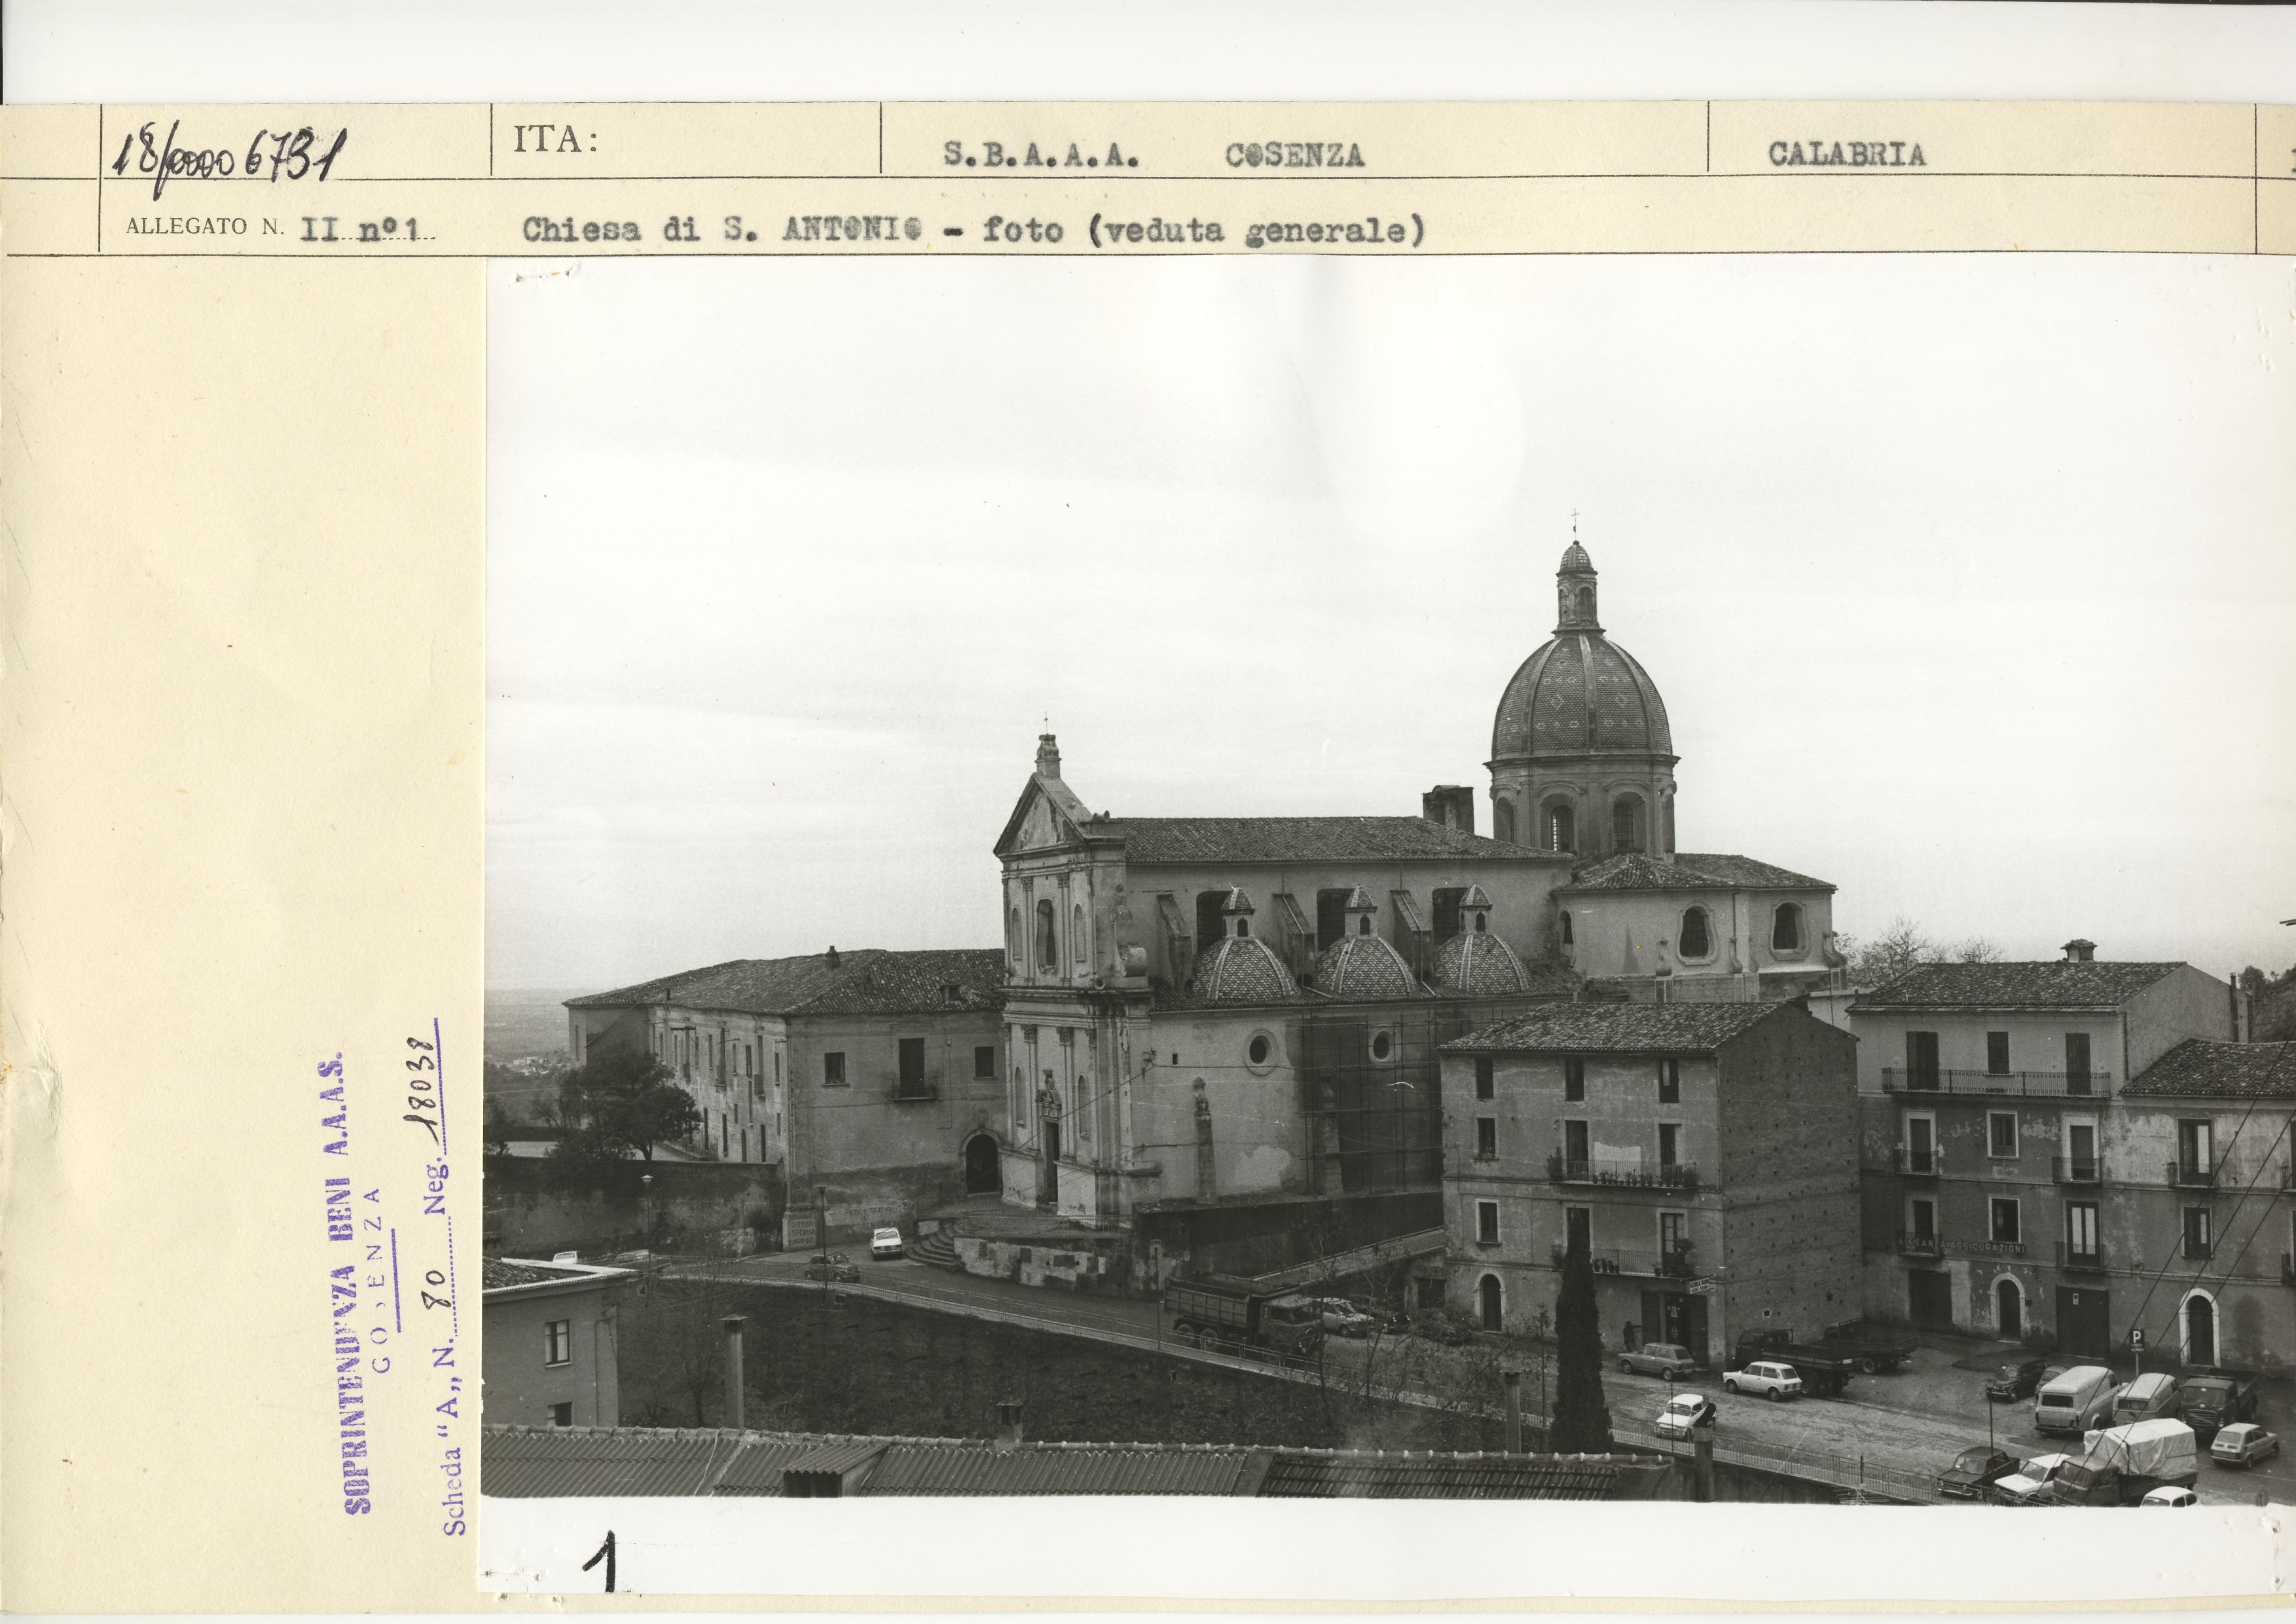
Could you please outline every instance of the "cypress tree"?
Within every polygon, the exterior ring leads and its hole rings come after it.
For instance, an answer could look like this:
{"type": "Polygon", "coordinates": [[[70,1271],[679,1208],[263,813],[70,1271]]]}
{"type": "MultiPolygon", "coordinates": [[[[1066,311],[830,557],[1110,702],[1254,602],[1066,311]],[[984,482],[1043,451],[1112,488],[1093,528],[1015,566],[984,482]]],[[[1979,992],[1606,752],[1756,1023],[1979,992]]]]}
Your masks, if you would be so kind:
{"type": "Polygon", "coordinates": [[[1603,1387],[1603,1358],[1594,1276],[1587,1242],[1574,1235],[1565,1254],[1555,1314],[1557,1348],[1555,1396],[1548,1440],[1549,1449],[1565,1453],[1605,1453],[1612,1448],[1610,1417],[1603,1387]]]}

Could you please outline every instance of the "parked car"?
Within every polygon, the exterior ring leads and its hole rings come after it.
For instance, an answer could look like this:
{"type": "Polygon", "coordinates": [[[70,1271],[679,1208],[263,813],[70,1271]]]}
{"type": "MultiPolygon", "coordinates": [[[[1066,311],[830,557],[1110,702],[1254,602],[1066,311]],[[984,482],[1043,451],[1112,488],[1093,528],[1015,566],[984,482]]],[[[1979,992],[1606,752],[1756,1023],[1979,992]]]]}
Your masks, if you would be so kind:
{"type": "Polygon", "coordinates": [[[1697,1365],[1682,1344],[1644,1343],[1639,1349],[1622,1353],[1618,1363],[1620,1373],[1660,1375],[1670,1380],[1678,1380],[1696,1370],[1697,1365]]]}
{"type": "Polygon", "coordinates": [[[1997,1378],[1986,1385],[1985,1391],[1988,1399],[1998,1402],[2009,1402],[2032,1396],[2039,1386],[2063,1372],[2066,1366],[2042,1357],[2034,1357],[2013,1366],[2003,1366],[1997,1378]]]}
{"type": "Polygon", "coordinates": [[[1891,1371],[1906,1362],[1918,1349],[1919,1344],[1910,1336],[1886,1326],[1870,1324],[1862,1320],[1849,1320],[1824,1327],[1820,1341],[1853,1359],[1859,1373],[1869,1375],[1891,1371]]]}
{"type": "Polygon", "coordinates": [[[1804,1383],[1794,1366],[1770,1361],[1755,1361],[1726,1375],[1723,1384],[1726,1391],[1759,1393],[1774,1402],[1800,1397],[1804,1383]]]}
{"type": "Polygon", "coordinates": [[[2198,1505],[2197,1494],[2190,1488],[2167,1486],[2152,1489],[2144,1495],[2139,1504],[2141,1507],[2188,1507],[2198,1505]]]}
{"type": "Polygon", "coordinates": [[[2115,1389],[2109,1368],[2094,1365],[2076,1365],[2041,1384],[2036,1391],[2033,1416],[2036,1431],[2084,1432],[2109,1419],[2111,1401],[2115,1389]]]}
{"type": "Polygon", "coordinates": [[[1775,1328],[1767,1330],[1752,1329],[1741,1333],[1726,1367],[1734,1371],[1758,1360],[1791,1365],[1800,1378],[1807,1392],[1818,1397],[1832,1397],[1841,1392],[1853,1375],[1860,1371],[1859,1357],[1840,1348],[1795,1342],[1787,1330],[1775,1328]]]}
{"type": "Polygon", "coordinates": [[[873,1260],[898,1258],[904,1255],[906,1244],[898,1227],[878,1227],[872,1235],[871,1254],[873,1260]]]}
{"type": "Polygon", "coordinates": [[[1705,1394],[1693,1391],[1676,1393],[1657,1416],[1654,1424],[1656,1431],[1663,1438],[1688,1439],[1694,1426],[1714,1423],[1718,1415],[1716,1406],[1705,1394]]]}
{"type": "Polygon", "coordinates": [[[2118,1425],[2155,1418],[2175,1418],[2178,1413],[2178,1387],[2175,1378],[2162,1372],[2142,1374],[2116,1390],[2112,1406],[2112,1424],[2118,1425]]]}
{"type": "Polygon", "coordinates": [[[1949,1497],[1971,1500],[1980,1499],[1987,1488],[2018,1471],[2025,1464],[2021,1456],[1987,1446],[1974,1446],[1961,1452],[1953,1464],[1936,1480],[1937,1492],[1949,1497]]]}
{"type": "Polygon", "coordinates": [[[2065,1453],[2049,1453],[2028,1458],[2016,1471],[1988,1484],[1986,1492],[1994,1504],[2006,1505],[2029,1505],[2042,1503],[2040,1496],[2055,1476],[2072,1462],[2073,1456],[2065,1453]]]}
{"type": "Polygon", "coordinates": [[[2278,1437],[2253,1422],[2241,1422],[2218,1429],[2210,1445],[2210,1456],[2215,1466],[2246,1466],[2279,1454],[2278,1437]]]}
{"type": "Polygon", "coordinates": [[[862,1278],[859,1269],[841,1252],[813,1255],[803,1272],[807,1279],[832,1282],[857,1283],[862,1278]]]}
{"type": "Polygon", "coordinates": [[[1319,1314],[1324,1330],[1329,1333],[1349,1338],[1368,1338],[1386,1328],[1383,1317],[1346,1299],[1327,1297],[1309,1300],[1319,1314]]]}

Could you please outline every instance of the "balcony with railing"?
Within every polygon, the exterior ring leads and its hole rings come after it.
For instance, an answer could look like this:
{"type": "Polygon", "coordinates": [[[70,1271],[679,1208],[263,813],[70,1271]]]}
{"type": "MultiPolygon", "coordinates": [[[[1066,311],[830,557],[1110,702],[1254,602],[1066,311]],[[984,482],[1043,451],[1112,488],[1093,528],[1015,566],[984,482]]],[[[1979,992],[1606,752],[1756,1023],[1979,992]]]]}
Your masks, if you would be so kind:
{"type": "Polygon", "coordinates": [[[1943,1255],[1943,1238],[1936,1234],[1919,1234],[1902,1231],[1898,1234],[1896,1251],[1904,1255],[1938,1258],[1943,1255]]]}
{"type": "Polygon", "coordinates": [[[1940,1176],[1944,1170],[1945,1159],[1940,1148],[1916,1149],[1900,1144],[1894,1149],[1893,1167],[1899,1175],[1915,1177],[1933,1177],[1940,1176]]]}
{"type": "Polygon", "coordinates": [[[2165,1164],[2165,1179],[2169,1186],[2178,1188],[2212,1188],[2222,1183],[2234,1182],[2223,1160],[2207,1163],[2179,1159],[2165,1164]]]}
{"type": "Polygon", "coordinates": [[[2055,1183],[2066,1185],[2093,1185],[2101,1181],[2100,1161],[2095,1158],[2073,1158],[2057,1157],[2052,1159],[2053,1179],[2055,1183]]]}
{"type": "Polygon", "coordinates": [[[2009,1098],[2034,1099],[2097,1098],[2110,1095],[2112,1079],[2109,1071],[2002,1071],[1944,1069],[1931,1070],[1883,1068],[1882,1074],[1883,1092],[1931,1098],[1982,1100],[2009,1098]]]}
{"type": "Polygon", "coordinates": [[[2181,1251],[2183,1258],[2188,1260],[2206,1261],[2212,1258],[2213,1251],[2211,1239],[2186,1234],[2183,1239],[2181,1251]]]}
{"type": "MultiPolygon", "coordinates": [[[[1686,1242],[1671,1247],[1645,1251],[1631,1249],[1594,1249],[1589,1251],[1590,1265],[1595,1274],[1658,1278],[1692,1278],[1696,1275],[1693,1244],[1686,1242]]],[[[1556,1243],[1550,1248],[1550,1262],[1557,1270],[1562,1267],[1568,1248],[1556,1243]]]]}
{"type": "Polygon", "coordinates": [[[2069,1271],[2103,1272],[2105,1266],[2100,1251],[2097,1247],[2079,1248],[2061,1240],[2056,1244],[2056,1260],[2059,1267],[2069,1271]]]}
{"type": "Polygon", "coordinates": [[[1622,1188],[1693,1192],[1700,1189],[1702,1182],[1696,1164],[1684,1162],[1659,1163],[1618,1159],[1572,1159],[1556,1152],[1548,1157],[1547,1172],[1550,1183],[1622,1188]]]}

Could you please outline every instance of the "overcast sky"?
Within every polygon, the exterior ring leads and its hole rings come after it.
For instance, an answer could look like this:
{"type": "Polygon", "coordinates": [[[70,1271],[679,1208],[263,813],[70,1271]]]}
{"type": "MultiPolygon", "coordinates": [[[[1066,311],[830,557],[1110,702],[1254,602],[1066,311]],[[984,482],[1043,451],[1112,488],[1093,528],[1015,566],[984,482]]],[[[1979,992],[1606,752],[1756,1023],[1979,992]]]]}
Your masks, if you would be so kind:
{"type": "Polygon", "coordinates": [[[1085,802],[1119,815],[1414,813],[1433,783],[1486,783],[1492,714],[1507,677],[1553,627],[1553,574],[1572,520],[1601,572],[1603,622],[1659,685],[1674,725],[1681,849],[1743,853],[1835,882],[1837,928],[1865,937],[1905,915],[1943,939],[1981,934],[2021,958],[2086,934],[2106,957],[2189,959],[2215,972],[2295,958],[2296,701],[2296,276],[2284,262],[2185,257],[1679,258],[496,263],[489,271],[488,982],[591,989],[726,959],[853,947],[996,945],[996,839],[1047,716],[1085,802]]]}

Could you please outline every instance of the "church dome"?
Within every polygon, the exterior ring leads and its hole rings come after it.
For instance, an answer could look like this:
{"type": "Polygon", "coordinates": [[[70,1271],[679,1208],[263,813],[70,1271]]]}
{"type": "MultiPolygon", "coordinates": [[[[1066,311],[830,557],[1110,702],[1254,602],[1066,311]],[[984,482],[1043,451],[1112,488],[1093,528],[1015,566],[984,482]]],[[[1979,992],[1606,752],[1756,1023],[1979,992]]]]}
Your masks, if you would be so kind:
{"type": "Polygon", "coordinates": [[[1450,938],[1438,947],[1431,976],[1439,991],[1457,995],[1501,996],[1520,994],[1529,991],[1529,977],[1516,953],[1502,938],[1489,932],[1471,931],[1450,938]]]}
{"type": "Polygon", "coordinates": [[[1353,889],[1344,906],[1345,928],[1342,934],[1317,956],[1313,978],[1316,989],[1327,997],[1344,999],[1377,1000],[1414,997],[1421,991],[1415,978],[1398,950],[1373,928],[1377,906],[1364,889],[1353,889]]]}
{"type": "Polygon", "coordinates": [[[1226,935],[1198,958],[1189,983],[1191,991],[1205,1003],[1242,1005],[1287,1001],[1298,997],[1298,985],[1274,950],[1256,936],[1226,935]]]}
{"type": "Polygon", "coordinates": [[[1662,699],[1646,672],[1633,657],[1605,636],[1596,617],[1595,573],[1586,550],[1574,540],[1558,570],[1558,621],[1555,635],[1526,660],[1508,684],[1496,710],[1492,745],[1493,760],[1603,752],[1672,757],[1670,729],[1662,699]]]}

